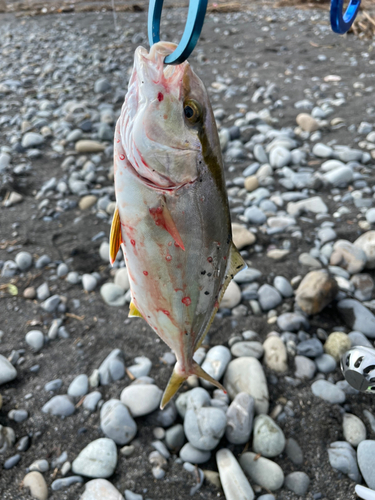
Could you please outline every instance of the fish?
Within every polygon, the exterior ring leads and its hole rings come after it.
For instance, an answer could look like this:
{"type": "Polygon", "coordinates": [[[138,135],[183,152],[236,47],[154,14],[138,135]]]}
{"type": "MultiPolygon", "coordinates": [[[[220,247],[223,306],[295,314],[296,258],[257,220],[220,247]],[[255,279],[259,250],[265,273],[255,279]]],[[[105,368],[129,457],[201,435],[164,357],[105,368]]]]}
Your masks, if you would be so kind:
{"type": "Polygon", "coordinates": [[[225,184],[223,162],[217,129],[206,88],[187,61],[176,66],[164,65],[164,58],[175,50],[176,44],[158,41],[149,51],[142,47],[135,49],[134,65],[121,113],[116,125],[114,141],[114,174],[116,205],[110,233],[110,258],[112,265],[121,246],[128,272],[131,294],[129,317],[142,317],[175,354],[176,364],[159,406],[163,409],[190,375],[196,375],[225,391],[222,385],[203,370],[192,358],[207,334],[229,282],[246,264],[232,241],[231,221],[225,184]]]}

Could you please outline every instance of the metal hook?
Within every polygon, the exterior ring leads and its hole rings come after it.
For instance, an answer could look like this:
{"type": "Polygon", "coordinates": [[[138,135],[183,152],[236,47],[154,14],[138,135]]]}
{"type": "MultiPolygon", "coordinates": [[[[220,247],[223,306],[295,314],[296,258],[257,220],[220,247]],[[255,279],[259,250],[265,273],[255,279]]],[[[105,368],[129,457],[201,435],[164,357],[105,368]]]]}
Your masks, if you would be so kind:
{"type": "MultiPolygon", "coordinates": [[[[180,42],[174,52],[165,58],[164,63],[174,65],[180,64],[187,59],[195,47],[198,41],[203,25],[207,7],[208,0],[190,0],[186,25],[180,42]]],[[[163,4],[163,0],[150,0],[148,15],[148,36],[150,46],[160,41],[160,23],[163,4]]]]}
{"type": "Polygon", "coordinates": [[[343,13],[343,4],[344,0],[331,0],[331,7],[330,14],[331,26],[333,31],[339,34],[345,34],[349,30],[353,23],[358,13],[360,6],[361,0],[351,0],[344,14],[343,13]]]}

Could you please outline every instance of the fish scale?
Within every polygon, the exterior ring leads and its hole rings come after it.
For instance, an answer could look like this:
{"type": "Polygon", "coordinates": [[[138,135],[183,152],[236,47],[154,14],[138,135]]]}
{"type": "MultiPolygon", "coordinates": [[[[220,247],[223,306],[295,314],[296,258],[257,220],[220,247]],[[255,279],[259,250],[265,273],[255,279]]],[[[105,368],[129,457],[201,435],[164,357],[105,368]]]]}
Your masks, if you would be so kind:
{"type": "Polygon", "coordinates": [[[134,68],[120,118],[117,123],[114,142],[114,166],[115,188],[117,206],[112,223],[110,242],[111,262],[115,260],[118,249],[122,245],[129,276],[132,299],[129,316],[142,317],[175,353],[177,361],[162,400],[161,407],[165,406],[185,380],[193,374],[205,379],[222,389],[221,384],[206,373],[193,359],[194,352],[201,344],[213,320],[225,290],[233,276],[246,266],[242,258],[232,242],[230,217],[223,172],[223,164],[216,126],[206,89],[186,61],[172,70],[163,66],[164,57],[175,49],[175,44],[160,42],[152,47],[149,54],[143,47],[136,50],[134,68]]]}

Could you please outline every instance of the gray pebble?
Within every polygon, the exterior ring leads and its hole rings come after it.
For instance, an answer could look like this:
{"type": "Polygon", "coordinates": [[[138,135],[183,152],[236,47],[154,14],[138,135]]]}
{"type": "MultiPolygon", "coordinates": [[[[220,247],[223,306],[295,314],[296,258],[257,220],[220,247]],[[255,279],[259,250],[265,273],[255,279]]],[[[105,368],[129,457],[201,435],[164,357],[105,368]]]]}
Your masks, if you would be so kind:
{"type": "MultiPolygon", "coordinates": [[[[165,440],[167,445],[169,449],[173,451],[178,450],[182,447],[185,441],[185,436],[182,424],[177,424],[167,429],[167,430],[165,434],[165,440]]],[[[191,460],[186,460],[189,461],[191,460]]]]}
{"type": "Polygon", "coordinates": [[[260,342],[256,341],[241,341],[236,343],[232,345],[231,350],[232,355],[236,357],[242,357],[246,356],[253,357],[259,359],[263,356],[264,350],[263,346],[260,342]]]}
{"type": "Polygon", "coordinates": [[[54,491],[58,491],[64,489],[66,489],[73,484],[79,483],[83,483],[83,478],[79,476],[68,476],[70,477],[62,478],[53,481],[51,485],[51,489],[54,491]]]}
{"type": "Polygon", "coordinates": [[[368,340],[366,336],[360,332],[354,331],[353,331],[348,334],[348,337],[351,339],[352,347],[358,346],[373,347],[372,343],[368,340]]]}
{"type": "Polygon", "coordinates": [[[143,500],[143,496],[139,494],[137,494],[127,489],[124,493],[125,499],[126,500],[143,500]]]}
{"type": "Polygon", "coordinates": [[[47,402],[42,408],[42,413],[48,413],[52,415],[60,416],[64,416],[64,417],[72,415],[75,411],[75,407],[69,396],[65,395],[57,395],[47,402]]]}
{"type": "Polygon", "coordinates": [[[52,262],[49,256],[45,254],[38,258],[35,264],[35,266],[37,269],[41,269],[45,267],[52,262]]]}
{"type": "Polygon", "coordinates": [[[216,455],[216,459],[220,477],[221,484],[223,488],[226,500],[254,500],[254,493],[242,469],[232,453],[229,449],[220,449],[216,455]]]}
{"type": "Polygon", "coordinates": [[[93,275],[89,274],[84,274],[82,277],[82,284],[85,291],[90,292],[94,290],[95,289],[97,285],[97,281],[96,279],[93,275]]]}
{"type": "Polygon", "coordinates": [[[296,440],[292,438],[288,438],[286,442],[286,444],[285,451],[288,457],[294,464],[298,466],[302,465],[303,461],[303,454],[302,450],[296,440]]]}
{"type": "Polygon", "coordinates": [[[113,283],[106,283],[100,288],[100,293],[103,299],[106,304],[115,307],[123,307],[127,301],[126,292],[120,286],[113,283]]]}
{"type": "Polygon", "coordinates": [[[31,266],[33,261],[32,255],[28,252],[23,251],[18,253],[15,257],[15,261],[19,269],[23,272],[23,271],[27,271],[31,266]]]}
{"type": "Polygon", "coordinates": [[[323,348],[322,342],[318,339],[317,338],[313,338],[300,342],[297,347],[297,353],[300,355],[315,358],[322,355],[324,351],[323,348]]]}
{"type": "Polygon", "coordinates": [[[143,416],[148,414],[157,409],[160,403],[162,395],[162,390],[155,385],[148,384],[146,385],[139,384],[126,387],[121,394],[121,402],[128,407],[133,417],[143,416]]]}
{"type": "Polygon", "coordinates": [[[45,282],[38,287],[36,291],[38,300],[44,301],[45,300],[49,297],[50,297],[50,291],[47,283],[45,282]]]}
{"type": "Polygon", "coordinates": [[[272,286],[267,284],[264,284],[259,288],[258,293],[258,299],[260,304],[263,311],[268,311],[277,307],[282,301],[282,297],[278,291],[272,286]]]}
{"type": "Polygon", "coordinates": [[[136,364],[128,367],[128,371],[136,378],[143,377],[148,375],[152,367],[152,363],[150,359],[144,356],[140,356],[135,358],[135,360],[134,360],[136,364]]]}
{"type": "Polygon", "coordinates": [[[294,291],[290,283],[285,277],[281,276],[276,276],[274,280],[273,285],[278,292],[284,297],[286,298],[291,297],[294,295],[294,291]]]}
{"type": "Polygon", "coordinates": [[[49,469],[49,465],[48,461],[44,459],[34,461],[29,467],[28,470],[31,471],[37,471],[42,473],[48,471],[49,469]]]}
{"type": "Polygon", "coordinates": [[[309,488],[310,480],[306,473],[298,471],[290,473],[286,476],[284,485],[288,489],[292,491],[299,496],[304,496],[309,488]]]}
{"type": "Polygon", "coordinates": [[[336,370],[337,365],[336,360],[329,354],[324,353],[320,356],[316,358],[315,359],[315,363],[317,368],[319,372],[327,374],[332,372],[336,370]]]}
{"type": "Polygon", "coordinates": [[[83,374],[81,374],[74,378],[74,379],[69,386],[69,387],[67,392],[69,396],[76,397],[81,397],[87,394],[88,390],[88,379],[87,375],[83,374]]]}
{"type": "Polygon", "coordinates": [[[316,366],[314,362],[310,359],[304,356],[300,356],[298,355],[296,356],[295,357],[295,363],[296,369],[294,375],[294,376],[298,378],[303,379],[305,378],[310,380],[314,377],[316,369],[316,366]]]}
{"type": "MultiPolygon", "coordinates": [[[[218,345],[211,348],[208,352],[202,365],[202,368],[205,372],[216,380],[220,380],[224,374],[225,371],[231,359],[231,354],[228,348],[222,345],[218,345]]],[[[201,379],[202,385],[206,388],[211,388],[214,386],[205,380],[201,379]]]]}
{"type": "Polygon", "coordinates": [[[5,461],[3,465],[3,468],[7,470],[12,468],[18,464],[21,459],[21,455],[19,454],[15,454],[17,455],[12,456],[5,461]]]}
{"type": "Polygon", "coordinates": [[[0,385],[11,381],[17,377],[17,371],[13,365],[3,356],[0,353],[0,385]]]}
{"type": "Polygon", "coordinates": [[[119,349],[114,349],[105,359],[101,364],[98,370],[99,371],[100,385],[107,385],[124,377],[125,373],[125,369],[124,356],[123,352],[119,349]]]}
{"type": "Polygon", "coordinates": [[[4,262],[1,272],[1,276],[5,278],[9,278],[14,276],[17,272],[18,271],[18,267],[16,263],[15,262],[11,260],[8,260],[4,262]]]}
{"type": "Polygon", "coordinates": [[[253,442],[253,448],[256,453],[260,453],[263,457],[271,458],[276,456],[283,452],[286,443],[284,434],[278,425],[274,422],[272,418],[267,415],[259,415],[254,419],[253,442]]]}
{"type": "Polygon", "coordinates": [[[277,324],[282,331],[287,331],[294,332],[298,331],[302,328],[307,330],[309,327],[309,323],[306,317],[299,313],[284,313],[277,317],[277,324]]]}
{"type": "Polygon", "coordinates": [[[22,409],[15,409],[17,410],[12,410],[8,413],[8,417],[18,423],[25,421],[28,417],[28,413],[26,410],[22,409]]]}
{"type": "Polygon", "coordinates": [[[131,416],[127,407],[118,400],[114,399],[111,399],[102,406],[100,413],[100,425],[102,430],[106,437],[111,438],[117,444],[124,445],[129,443],[134,437],[137,431],[137,425],[131,416]]]}
{"type": "Polygon", "coordinates": [[[274,462],[264,457],[258,457],[256,453],[250,452],[245,452],[240,457],[239,461],[242,468],[250,479],[252,481],[265,489],[272,491],[278,490],[283,485],[284,479],[284,474],[280,466],[274,462]]]}
{"type": "Polygon", "coordinates": [[[101,78],[97,80],[96,79],[94,86],[94,92],[97,93],[103,93],[108,91],[111,89],[111,85],[109,81],[105,78],[101,78]]]}
{"type": "Polygon", "coordinates": [[[76,474],[92,478],[109,478],[113,473],[117,464],[117,450],[115,442],[111,439],[105,438],[100,438],[89,443],[79,454],[72,464],[72,471],[76,474]]]}
{"type": "Polygon", "coordinates": [[[28,332],[25,337],[26,343],[36,352],[40,351],[44,345],[44,336],[42,332],[38,330],[33,330],[29,332],[28,332]]]}
{"type": "Polygon", "coordinates": [[[64,263],[60,263],[57,269],[57,273],[58,277],[63,277],[67,276],[69,271],[68,266],[64,263]]]}
{"type": "Polygon", "coordinates": [[[61,301],[60,296],[58,295],[54,295],[50,297],[41,304],[41,306],[46,312],[50,313],[54,312],[57,308],[61,301]]]}
{"type": "Polygon", "coordinates": [[[80,280],[80,278],[78,272],[72,271],[67,274],[66,281],[70,283],[71,284],[78,284],[80,280]]]}
{"type": "Polygon", "coordinates": [[[361,481],[361,477],[358,469],[357,462],[357,455],[355,451],[350,444],[344,441],[338,441],[330,444],[328,450],[328,455],[330,463],[332,467],[347,475],[351,479],[359,484],[361,481]]]}
{"type": "Polygon", "coordinates": [[[252,430],[254,413],[254,399],[248,394],[244,392],[237,394],[226,413],[227,419],[227,424],[225,434],[228,441],[234,444],[245,444],[249,439],[252,430]]]}
{"type": "Polygon", "coordinates": [[[314,395],[323,399],[328,402],[332,404],[340,404],[345,402],[346,397],[343,391],[333,384],[325,380],[317,380],[312,384],[311,389],[314,395]]]}
{"type": "Polygon", "coordinates": [[[95,411],[98,404],[102,397],[101,393],[97,391],[93,391],[93,392],[88,394],[85,398],[83,402],[83,407],[87,410],[91,411],[95,411]]]}
{"type": "Polygon", "coordinates": [[[61,379],[57,379],[50,381],[45,384],[44,389],[47,391],[52,391],[59,390],[61,387],[63,383],[61,379]]]}

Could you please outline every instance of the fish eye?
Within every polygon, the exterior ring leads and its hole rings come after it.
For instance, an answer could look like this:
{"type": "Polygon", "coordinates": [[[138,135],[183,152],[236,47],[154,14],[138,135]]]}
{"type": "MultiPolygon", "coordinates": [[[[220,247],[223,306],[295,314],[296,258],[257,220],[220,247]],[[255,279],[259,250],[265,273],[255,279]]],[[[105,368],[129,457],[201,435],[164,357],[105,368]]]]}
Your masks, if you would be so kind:
{"type": "Polygon", "coordinates": [[[198,102],[194,100],[187,100],[184,104],[184,113],[185,117],[189,123],[195,124],[196,123],[201,119],[202,115],[201,108],[198,102]]]}

